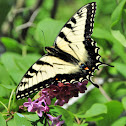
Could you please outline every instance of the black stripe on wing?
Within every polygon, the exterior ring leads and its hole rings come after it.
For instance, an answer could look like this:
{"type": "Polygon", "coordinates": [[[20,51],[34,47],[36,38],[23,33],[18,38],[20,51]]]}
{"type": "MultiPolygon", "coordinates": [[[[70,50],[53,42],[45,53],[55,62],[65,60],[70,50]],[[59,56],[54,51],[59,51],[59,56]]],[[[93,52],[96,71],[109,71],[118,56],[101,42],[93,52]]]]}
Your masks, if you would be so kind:
{"type": "Polygon", "coordinates": [[[54,67],[52,65],[46,62],[39,60],[36,62],[36,64],[41,65],[48,65],[52,67],[54,67]]]}
{"type": "Polygon", "coordinates": [[[76,20],[73,16],[70,20],[75,24],[76,24],[76,20]]]}
{"type": "Polygon", "coordinates": [[[58,47],[56,44],[55,48],[48,47],[44,48],[47,50],[48,54],[49,55],[57,57],[62,60],[73,64],[77,64],[80,62],[78,60],[68,53],[64,51],[59,48],[58,47]]]}
{"type": "MultiPolygon", "coordinates": [[[[39,60],[34,64],[41,65],[48,65],[52,67],[54,67],[52,65],[46,62],[39,60]]],[[[38,71],[34,69],[33,69],[32,65],[27,72],[34,73],[37,75],[38,71]]],[[[26,78],[32,78],[34,76],[27,73],[23,76],[26,78]]]]}
{"type": "Polygon", "coordinates": [[[65,34],[62,32],[60,32],[59,35],[59,37],[63,38],[66,42],[71,43],[73,42],[69,41],[65,34]]]}

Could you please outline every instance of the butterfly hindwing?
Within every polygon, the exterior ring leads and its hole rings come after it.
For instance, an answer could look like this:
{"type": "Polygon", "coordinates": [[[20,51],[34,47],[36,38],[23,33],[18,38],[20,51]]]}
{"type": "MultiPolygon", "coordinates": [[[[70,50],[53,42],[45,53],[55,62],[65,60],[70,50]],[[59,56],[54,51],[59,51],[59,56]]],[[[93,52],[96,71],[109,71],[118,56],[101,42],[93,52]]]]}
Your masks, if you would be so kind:
{"type": "MultiPolygon", "coordinates": [[[[49,55],[46,55],[41,58],[34,64],[31,66],[22,79],[20,83],[17,88],[16,95],[17,99],[18,99],[29,96],[31,94],[41,89],[45,88],[49,86],[55,82],[56,75],[60,75],[67,74],[75,73],[79,70],[78,66],[65,61],[53,56],[49,55]]],[[[60,82],[60,77],[59,80],[60,82]]]]}

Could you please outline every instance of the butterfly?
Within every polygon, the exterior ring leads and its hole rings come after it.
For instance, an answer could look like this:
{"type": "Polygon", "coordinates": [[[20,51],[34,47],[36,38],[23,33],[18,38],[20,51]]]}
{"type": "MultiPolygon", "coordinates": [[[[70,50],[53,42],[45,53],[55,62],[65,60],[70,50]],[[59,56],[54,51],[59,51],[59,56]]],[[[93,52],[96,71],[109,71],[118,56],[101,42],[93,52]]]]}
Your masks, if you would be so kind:
{"type": "Polygon", "coordinates": [[[67,22],[63,27],[56,38],[54,43],[52,47],[45,47],[47,54],[46,54],[36,61],[28,70],[23,77],[18,86],[16,92],[16,97],[17,99],[21,99],[27,97],[35,92],[48,87],[51,85],[57,85],[59,81],[60,82],[64,83],[64,84],[69,82],[70,83],[82,82],[85,80],[87,80],[97,87],[99,86],[95,84],[94,84],[91,79],[95,70],[99,68],[97,67],[105,63],[100,62],[100,57],[101,57],[98,52],[99,48],[99,47],[96,46],[96,42],[91,38],[91,35],[93,31],[94,22],[94,18],[96,10],[96,3],[92,2],[80,8],[67,22]]]}

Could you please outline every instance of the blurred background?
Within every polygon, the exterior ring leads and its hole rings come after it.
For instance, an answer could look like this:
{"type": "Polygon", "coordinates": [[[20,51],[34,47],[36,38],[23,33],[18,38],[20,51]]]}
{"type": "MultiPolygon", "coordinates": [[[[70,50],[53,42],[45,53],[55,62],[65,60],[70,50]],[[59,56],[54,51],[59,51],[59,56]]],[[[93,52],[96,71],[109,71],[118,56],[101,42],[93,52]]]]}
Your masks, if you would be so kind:
{"type": "MultiPolygon", "coordinates": [[[[7,104],[9,100],[10,95],[12,91],[19,83],[22,77],[29,67],[39,58],[45,53],[44,46],[52,46],[54,41],[60,30],[63,26],[69,19],[79,8],[88,3],[93,2],[97,2],[97,8],[95,18],[94,28],[93,32],[92,37],[97,43],[100,48],[99,54],[102,56],[101,61],[112,65],[115,67],[101,66],[99,71],[94,72],[95,77],[92,79],[96,83],[101,84],[103,88],[103,91],[99,91],[96,87],[89,91],[82,97],[73,104],[66,109],[74,113],[78,113],[78,115],[86,112],[89,108],[96,103],[104,104],[109,106],[109,112],[101,115],[104,119],[98,118],[98,115],[88,118],[87,122],[91,126],[96,126],[94,125],[103,126],[110,126],[110,124],[114,124],[111,126],[116,126],[117,121],[123,118],[126,123],[126,118],[124,118],[126,115],[126,50],[126,0],[61,0],[0,0],[0,101],[5,104],[7,104]],[[114,102],[110,104],[106,104],[111,101],[114,102]],[[112,119],[110,121],[110,115],[112,119]]],[[[19,104],[24,103],[21,101],[13,101],[11,106],[12,110],[17,110],[19,104]]],[[[0,105],[1,112],[4,112],[4,107],[0,105]]]]}

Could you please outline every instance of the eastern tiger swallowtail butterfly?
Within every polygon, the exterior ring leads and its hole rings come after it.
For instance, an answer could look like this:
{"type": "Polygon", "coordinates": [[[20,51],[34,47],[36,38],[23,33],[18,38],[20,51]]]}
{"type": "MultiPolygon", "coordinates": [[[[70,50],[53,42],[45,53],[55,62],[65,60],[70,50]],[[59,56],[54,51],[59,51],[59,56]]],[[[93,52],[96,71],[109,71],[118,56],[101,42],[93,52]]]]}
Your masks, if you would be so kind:
{"type": "Polygon", "coordinates": [[[80,8],[68,21],[63,27],[56,38],[53,47],[47,47],[45,48],[47,52],[47,53],[31,66],[22,79],[17,88],[16,93],[16,98],[19,99],[27,97],[31,94],[44,88],[46,88],[53,84],[56,85],[60,82],[66,83],[67,82],[71,83],[80,82],[84,81],[85,79],[89,81],[93,84],[98,87],[98,85],[94,84],[91,80],[91,76],[93,76],[93,72],[97,69],[98,69],[98,66],[103,64],[105,64],[100,61],[100,57],[101,57],[98,53],[99,47],[96,46],[96,42],[91,38],[92,30],[93,32],[94,19],[96,8],[96,3],[92,2],[80,8]]]}

